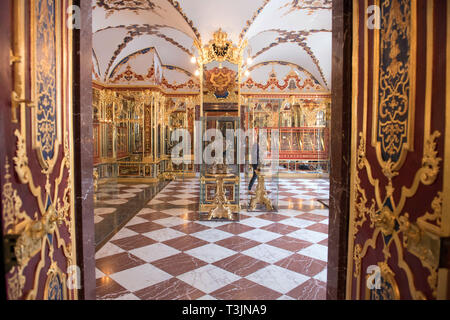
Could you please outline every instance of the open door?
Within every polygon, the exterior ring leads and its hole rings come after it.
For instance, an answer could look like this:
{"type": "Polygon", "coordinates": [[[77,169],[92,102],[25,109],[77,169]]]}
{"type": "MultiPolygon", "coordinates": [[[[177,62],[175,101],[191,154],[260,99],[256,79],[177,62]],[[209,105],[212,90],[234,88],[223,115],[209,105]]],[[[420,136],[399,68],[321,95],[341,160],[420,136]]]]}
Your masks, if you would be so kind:
{"type": "Polygon", "coordinates": [[[441,253],[447,251],[444,239],[450,236],[450,43],[450,5],[449,1],[421,0],[395,0],[389,1],[366,0],[354,1],[353,106],[353,123],[349,243],[347,277],[347,299],[449,299],[448,282],[448,265],[441,253]]]}
{"type": "Polygon", "coordinates": [[[2,32],[0,51],[1,77],[0,100],[0,164],[2,236],[4,250],[6,290],[8,299],[47,299],[52,300],[77,299],[80,280],[80,271],[77,265],[77,251],[74,208],[74,185],[72,101],[72,29],[68,24],[68,10],[72,0],[9,0],[2,2],[1,21],[2,32]]]}

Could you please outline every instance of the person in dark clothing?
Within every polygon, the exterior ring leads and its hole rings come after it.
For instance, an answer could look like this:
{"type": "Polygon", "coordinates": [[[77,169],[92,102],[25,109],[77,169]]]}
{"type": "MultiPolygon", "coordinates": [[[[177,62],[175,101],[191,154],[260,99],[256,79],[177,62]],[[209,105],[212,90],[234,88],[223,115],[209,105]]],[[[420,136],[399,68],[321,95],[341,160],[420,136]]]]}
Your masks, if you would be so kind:
{"type": "Polygon", "coordinates": [[[256,172],[258,168],[260,162],[259,159],[259,137],[257,141],[253,146],[253,149],[252,156],[256,153],[256,163],[252,163],[251,165],[253,169],[253,175],[250,181],[248,189],[250,192],[252,188],[258,177],[256,172]]]}

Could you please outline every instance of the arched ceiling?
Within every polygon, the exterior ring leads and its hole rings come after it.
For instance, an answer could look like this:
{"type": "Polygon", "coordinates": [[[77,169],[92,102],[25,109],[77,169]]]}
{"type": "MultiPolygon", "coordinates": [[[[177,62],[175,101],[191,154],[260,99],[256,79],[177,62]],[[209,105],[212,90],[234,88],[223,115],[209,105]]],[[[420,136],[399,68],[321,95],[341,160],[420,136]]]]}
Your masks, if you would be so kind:
{"type": "MultiPolygon", "coordinates": [[[[244,62],[249,54],[254,60],[250,70],[254,70],[270,61],[273,70],[286,74],[286,65],[294,65],[304,70],[312,79],[326,90],[331,88],[331,0],[177,0],[93,0],[93,72],[100,81],[107,83],[122,64],[149,48],[154,48],[162,66],[163,75],[168,83],[180,81],[190,74],[194,74],[197,67],[190,60],[195,51],[194,40],[205,46],[213,37],[213,33],[220,28],[227,33],[229,38],[235,45],[240,46],[246,39],[248,44],[244,51],[244,62]],[[177,72],[183,73],[183,77],[177,76],[177,72]]],[[[148,66],[144,67],[140,73],[145,74],[153,61],[151,58],[148,66]]]]}

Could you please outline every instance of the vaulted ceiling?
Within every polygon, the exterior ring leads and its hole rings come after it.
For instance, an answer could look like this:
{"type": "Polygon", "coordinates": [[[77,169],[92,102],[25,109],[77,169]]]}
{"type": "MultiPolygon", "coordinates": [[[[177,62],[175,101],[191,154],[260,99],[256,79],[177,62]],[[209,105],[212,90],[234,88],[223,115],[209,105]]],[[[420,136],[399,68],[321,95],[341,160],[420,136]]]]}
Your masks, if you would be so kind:
{"type": "Polygon", "coordinates": [[[196,54],[195,40],[205,46],[212,38],[214,33],[220,28],[225,31],[236,46],[240,46],[246,39],[248,44],[244,51],[244,62],[249,54],[253,59],[252,66],[246,66],[258,79],[252,79],[261,82],[267,81],[267,73],[279,73],[284,75],[288,74],[287,66],[299,73],[299,71],[310,76],[313,82],[328,92],[331,87],[331,0],[159,0],[93,0],[93,51],[94,71],[98,80],[107,83],[116,75],[118,70],[133,57],[151,54],[151,58],[144,57],[134,62],[134,72],[141,69],[141,74],[146,74],[149,67],[157,60],[161,67],[163,77],[167,83],[178,83],[195,78],[196,65],[190,62],[192,55],[196,54]],[[258,67],[271,69],[266,72],[257,72],[258,67]]]}

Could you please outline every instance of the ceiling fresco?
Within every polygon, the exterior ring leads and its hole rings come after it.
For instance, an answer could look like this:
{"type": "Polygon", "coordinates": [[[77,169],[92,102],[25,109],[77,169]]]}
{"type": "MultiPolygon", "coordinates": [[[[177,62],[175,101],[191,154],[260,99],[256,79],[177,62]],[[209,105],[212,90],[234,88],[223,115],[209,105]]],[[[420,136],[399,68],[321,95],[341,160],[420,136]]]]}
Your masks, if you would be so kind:
{"type": "Polygon", "coordinates": [[[207,45],[219,28],[226,32],[230,41],[237,47],[244,46],[243,67],[251,73],[241,80],[241,87],[249,87],[253,82],[252,90],[263,90],[269,82],[279,84],[267,86],[267,88],[281,88],[302,91],[329,91],[331,87],[331,0],[182,0],[93,0],[93,79],[106,84],[155,84],[154,69],[155,56],[161,67],[161,78],[159,84],[164,85],[171,90],[194,91],[199,89],[199,80],[196,75],[197,65],[190,60],[197,52],[196,44],[207,45]],[[252,57],[252,63],[247,66],[246,62],[248,57],[252,57]]]}

